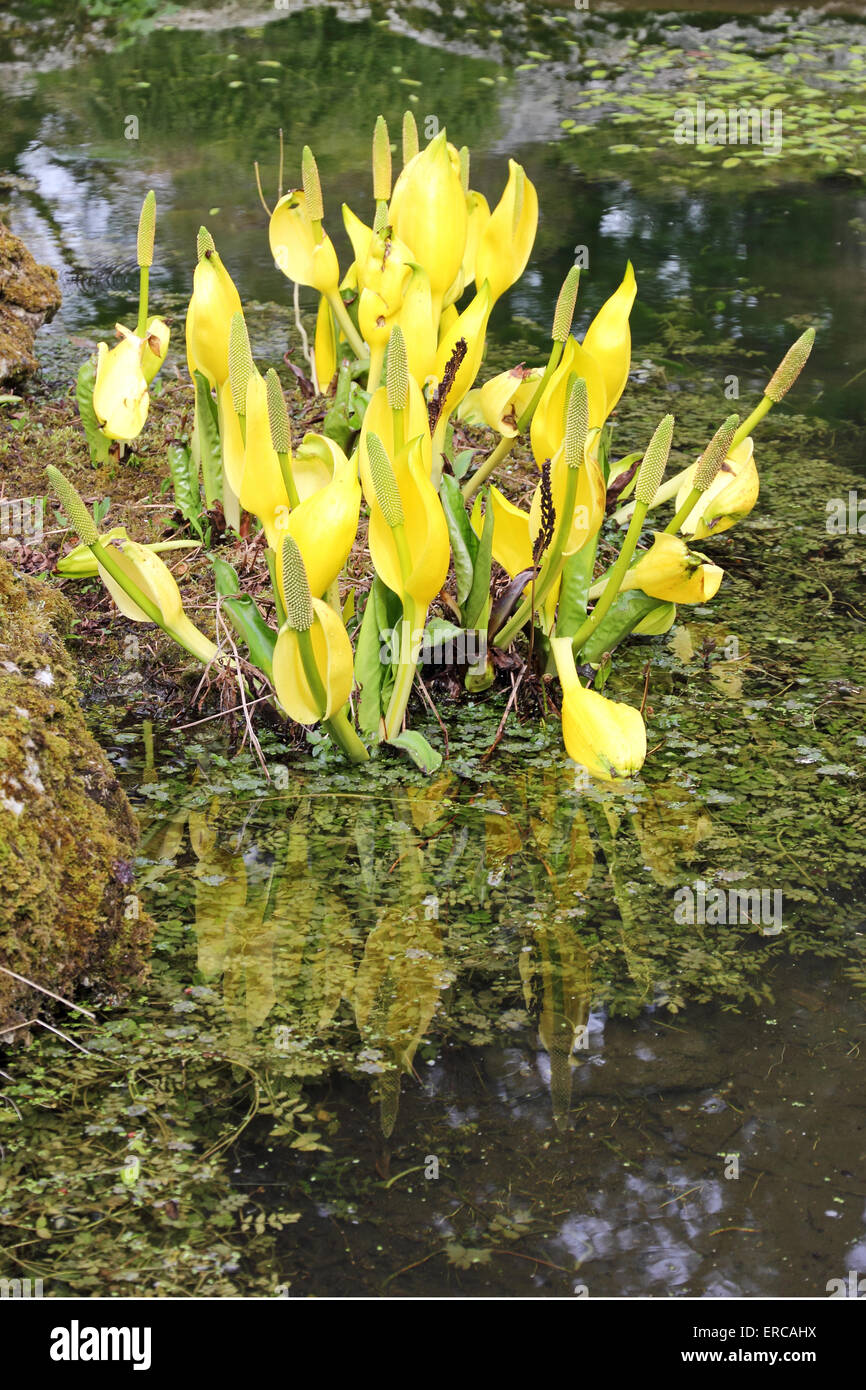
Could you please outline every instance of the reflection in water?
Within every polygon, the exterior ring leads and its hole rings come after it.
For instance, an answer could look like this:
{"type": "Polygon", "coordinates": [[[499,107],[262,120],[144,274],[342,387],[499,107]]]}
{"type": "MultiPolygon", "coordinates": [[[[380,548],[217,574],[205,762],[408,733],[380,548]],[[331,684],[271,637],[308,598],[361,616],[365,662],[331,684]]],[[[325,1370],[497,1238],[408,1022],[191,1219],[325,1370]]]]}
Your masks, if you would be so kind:
{"type": "MultiPolygon", "coordinates": [[[[499,789],[499,796],[464,796],[454,774],[379,796],[288,794],[247,810],[233,798],[203,792],[196,805],[154,821],[142,840],[141,892],[188,896],[199,984],[218,1005],[215,1022],[227,1045],[246,1058],[263,1055],[287,1076],[315,1078],[339,1062],[355,1075],[370,1074],[386,1139],[395,1128],[404,1077],[418,1084],[417,1049],[431,1062],[445,1041],[494,1037],[505,1028],[536,1038],[549,1059],[549,1087],[555,1125],[567,1128],[575,1067],[585,1062],[591,1006],[598,995],[638,1008],[665,994],[671,966],[632,878],[634,862],[642,862],[662,889],[680,882],[714,825],[696,796],[676,784],[663,784],[627,808],[599,793],[580,797],[571,774],[551,766],[499,789]]],[[[157,775],[151,766],[144,783],[153,786],[157,775]]]]}

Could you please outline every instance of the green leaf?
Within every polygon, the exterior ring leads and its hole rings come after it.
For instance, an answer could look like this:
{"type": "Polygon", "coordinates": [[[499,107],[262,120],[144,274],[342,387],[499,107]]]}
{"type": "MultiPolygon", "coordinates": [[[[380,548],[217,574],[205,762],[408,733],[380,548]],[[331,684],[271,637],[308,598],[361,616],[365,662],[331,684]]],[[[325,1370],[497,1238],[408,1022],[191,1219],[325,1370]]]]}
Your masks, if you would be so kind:
{"type": "Polygon", "coordinates": [[[663,605],[664,601],[648,597],[642,591],[635,589],[620,593],[598,627],[585,644],[580,653],[581,660],[593,664],[598,664],[606,652],[611,652],[632,632],[633,628],[655,608],[663,605]]]}
{"type": "Polygon", "coordinates": [[[214,571],[215,585],[217,594],[225,598],[233,596],[240,593],[241,587],[238,574],[232,565],[212,554],[209,558],[214,571]]]}
{"type": "Polygon", "coordinates": [[[474,568],[479,542],[471,526],[457,478],[445,474],[442,478],[439,493],[447,523],[457,583],[457,603],[462,607],[471,589],[474,568]]]}
{"type": "Polygon", "coordinates": [[[559,600],[556,632],[557,636],[574,636],[586,618],[589,592],[592,582],[598,539],[597,535],[589,538],[581,549],[568,556],[563,567],[559,600]]]}
{"type": "Polygon", "coordinates": [[[470,466],[476,450],[468,448],[459,452],[453,461],[452,466],[454,479],[458,481],[463,479],[467,472],[470,466]]]}
{"type": "Polygon", "coordinates": [[[355,655],[355,677],[361,691],[358,707],[358,721],[361,731],[371,738],[377,738],[381,719],[386,710],[394,678],[391,664],[387,659],[383,660],[383,635],[397,628],[403,615],[398,597],[376,576],[368,595],[358,636],[355,655]]]}
{"type": "Polygon", "coordinates": [[[191,450],[189,446],[173,443],[167,447],[167,460],[171,476],[176,504],[185,519],[201,538],[202,534],[201,521],[201,499],[198,484],[197,469],[193,466],[191,450]]]}
{"type": "Polygon", "coordinates": [[[442,755],[432,748],[423,735],[413,730],[404,730],[389,741],[393,745],[405,751],[420,770],[429,775],[438,770],[442,763],[442,755]]]}
{"type": "Polygon", "coordinates": [[[480,626],[485,607],[489,605],[494,521],[493,510],[487,497],[483,529],[474,563],[472,584],[465,602],[461,607],[462,618],[466,627],[475,628],[480,626]]]}
{"type": "Polygon", "coordinates": [[[76,398],[81,419],[90,452],[91,461],[94,465],[107,462],[109,457],[110,442],[102,431],[95,413],[92,400],[96,377],[96,358],[90,357],[79,369],[76,385],[76,398]]]}
{"type": "Polygon", "coordinates": [[[195,479],[196,487],[199,465],[202,473],[207,509],[211,508],[215,501],[221,501],[223,496],[221,446],[217,405],[206,377],[197,370],[194,374],[195,390],[195,421],[191,443],[193,460],[196,473],[195,479]]]}
{"type": "Polygon", "coordinates": [[[250,595],[243,594],[232,597],[223,597],[221,603],[221,611],[227,613],[235,630],[247,646],[250,661],[269,678],[273,676],[273,654],[277,638],[277,634],[267,623],[250,595]]]}

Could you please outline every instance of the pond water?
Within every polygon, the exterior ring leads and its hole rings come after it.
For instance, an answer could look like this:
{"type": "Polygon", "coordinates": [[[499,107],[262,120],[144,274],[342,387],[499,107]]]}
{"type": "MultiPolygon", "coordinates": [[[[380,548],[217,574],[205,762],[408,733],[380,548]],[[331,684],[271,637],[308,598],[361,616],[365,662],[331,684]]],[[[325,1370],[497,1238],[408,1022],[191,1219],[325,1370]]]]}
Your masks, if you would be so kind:
{"type": "MultiPolygon", "coordinates": [[[[725,172],[669,146],[632,123],[622,141],[603,106],[573,127],[579,95],[644,58],[650,79],[669,50],[710,64],[724,47],[759,58],[778,83],[823,36],[830,72],[846,83],[866,47],[866,28],[851,19],[778,20],[734,4],[664,21],[646,5],[586,17],[546,11],[498,34],[496,6],[479,6],[476,23],[408,6],[390,26],[379,7],[306,7],[266,24],[159,31],[116,54],[86,51],[63,66],[28,67],[8,39],[0,155],[12,223],[62,275],[65,306],[41,339],[48,380],[62,378],[71,339],[90,339],[134,303],[133,228],[143,190],[155,187],[161,212],[152,299],[183,315],[197,226],[209,225],[245,299],[261,306],[259,353],[280,356],[288,333],[287,286],[273,267],[250,165],[258,157],[272,197],[280,124],[290,162],[306,140],[318,155],[332,227],[339,198],[366,208],[369,129],[381,109],[396,133],[406,103],[473,147],[473,184],[497,197],[509,153],[523,162],[537,186],[544,217],[528,275],[497,309],[496,352],[542,343],[558,286],[579,244],[589,252],[579,311],[585,322],[633,259],[641,288],[633,321],[634,365],[664,363],[688,447],[701,445],[729,372],[751,391],[807,322],[820,328],[808,376],[762,436],[762,503],[719,547],[729,577],[713,609],[693,609],[668,638],[617,658],[616,692],[639,705],[650,655],[650,755],[642,779],[616,795],[584,783],[560,753],[558,726],[511,721],[495,756],[485,760],[505,702],[491,695],[451,719],[449,757],[434,782],[385,759],[356,774],[316,746],[292,756],[264,730],[271,780],[209,724],[183,730],[98,699],[90,713],[143,823],[134,899],[157,922],[148,987],[80,1036],[89,1055],[40,1043],[30,1092],[49,1112],[15,1164],[35,1209],[105,1213],[87,1238],[39,1232],[38,1255],[57,1291],[440,1295],[824,1295],[829,1280],[866,1270],[863,1128],[864,924],[863,537],[826,534],[826,501],[861,484],[866,368],[866,200],[854,150],[834,144],[847,119],[813,127],[822,179],[749,161],[725,172]],[[61,1101],[46,1102],[41,1066],[63,1075],[61,1101]]],[[[619,414],[624,435],[668,406],[656,376],[619,414]]],[[[657,89],[680,101],[674,75],[657,89]]],[[[811,77],[817,110],[828,84],[811,77]]]]}

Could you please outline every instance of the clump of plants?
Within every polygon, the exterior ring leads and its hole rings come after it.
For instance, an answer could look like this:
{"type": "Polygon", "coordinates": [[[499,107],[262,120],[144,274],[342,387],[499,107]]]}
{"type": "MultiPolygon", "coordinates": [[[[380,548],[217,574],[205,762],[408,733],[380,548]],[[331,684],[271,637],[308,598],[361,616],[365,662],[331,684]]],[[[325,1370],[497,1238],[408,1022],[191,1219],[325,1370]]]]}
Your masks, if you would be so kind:
{"type": "MultiPolygon", "coordinates": [[[[538,225],[538,195],[524,168],[511,159],[503,195],[494,208],[471,186],[469,150],[454,148],[443,129],[421,150],[413,116],[403,118],[403,169],[393,180],[389,132],[380,116],[373,137],[373,204],[369,223],[342,206],[354,260],[342,271],[326,225],[315,156],[303,149],[300,187],[280,196],[270,216],[269,238],[276,265],[290,280],[320,295],[310,369],[329,402],[322,429],[295,442],[280,378],[255,363],[240,296],[208,230],[201,228],[186,328],[187,358],[195,396],[195,423],[188,446],[170,446],[167,463],[185,516],[219,502],[231,527],[249,512],[263,531],[278,627],[271,627],[231,566],[214,556],[216,603],[236,636],[217,645],[189,620],[173,575],[156,551],[123,536],[103,536],[72,486],[54,467],[47,471],[81,543],[76,564],[100,576],[126,618],[155,623],[196,659],[246,684],[252,669],[277,707],[300,726],[320,726],[352,762],[364,762],[378,743],[400,747],[429,772],[441,756],[418,731],[407,728],[409,702],[425,652],[447,641],[475,656],[464,674],[466,689],[477,692],[493,683],[501,652],[516,651],[521,662],[559,677],[565,749],[594,776],[613,781],[636,774],[647,756],[643,713],[595,689],[597,672],[628,636],[657,636],[671,629],[679,604],[706,603],[718,592],[724,571],[694,545],[717,536],[751,511],[760,492],[752,430],[793,385],[812,349],[811,328],[791,347],[748,419],[725,419],[691,467],[665,479],[675,422],[671,414],[627,457],[612,458],[609,419],[627,384],[631,360],[630,315],[638,287],[631,264],[578,343],[571,331],[581,272],[570,270],[555,306],[547,362],[516,366],[477,386],[493,307],[526,270],[538,225]],[[518,440],[527,435],[539,476],[528,510],[512,502],[491,479],[518,440]],[[478,467],[453,445],[457,421],[490,427],[500,440],[478,467]],[[364,513],[370,584],[340,585],[364,513]],[[606,513],[614,504],[613,532],[626,525],[614,562],[597,577],[597,553],[606,513]],[[670,501],[674,515],[646,537],[649,514],[670,501]],[[502,592],[491,580],[494,559],[511,581],[502,592]],[[438,599],[451,618],[430,615],[438,599]]],[[[165,357],[170,333],[162,320],[148,315],[148,275],[153,256],[156,202],[148,193],[139,226],[140,304],[135,330],[118,325],[119,342],[81,370],[78,400],[94,459],[132,444],[145,424],[149,385],[165,357]]]]}

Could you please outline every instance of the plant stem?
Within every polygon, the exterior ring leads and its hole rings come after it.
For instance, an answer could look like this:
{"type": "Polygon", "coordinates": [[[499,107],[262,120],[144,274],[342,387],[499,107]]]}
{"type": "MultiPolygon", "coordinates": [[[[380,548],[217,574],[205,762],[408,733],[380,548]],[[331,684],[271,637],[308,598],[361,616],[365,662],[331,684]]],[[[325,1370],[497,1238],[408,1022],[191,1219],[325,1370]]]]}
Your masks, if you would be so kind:
{"type": "Polygon", "coordinates": [[[390,741],[400,730],[414,681],[417,663],[415,656],[413,639],[416,613],[414,600],[407,595],[404,601],[404,609],[401,627],[401,643],[400,658],[396,680],[385,718],[384,740],[390,741]]]}
{"type": "Polygon", "coordinates": [[[546,554],[536,581],[534,579],[530,598],[523,600],[516,612],[497,636],[495,644],[503,648],[508,646],[513,638],[533,612],[541,608],[556,581],[560,577],[564,561],[563,550],[569,539],[574,512],[574,505],[577,487],[579,468],[568,468],[565,493],[560,515],[557,519],[553,540],[546,554]]]}
{"type": "Polygon", "coordinates": [[[327,706],[327,696],[315,658],[311,633],[311,629],[297,630],[299,648],[305,677],[308,685],[313,704],[316,709],[318,719],[323,720],[327,706]]]}
{"type": "Polygon", "coordinates": [[[327,720],[323,721],[323,727],[331,738],[339,745],[351,762],[358,763],[368,760],[370,754],[353,727],[347,713],[348,706],[344,706],[341,710],[327,720]]]}
{"type": "Polygon", "coordinates": [[[369,368],[367,382],[367,391],[372,395],[379,385],[385,356],[385,344],[376,344],[370,350],[369,368]]]}
{"type": "Polygon", "coordinates": [[[137,337],[144,337],[146,330],[148,311],[149,287],[149,266],[140,266],[140,275],[139,307],[137,325],[137,337]]]}
{"type": "Polygon", "coordinates": [[[277,453],[278,460],[283,480],[289,499],[290,505],[293,510],[299,506],[299,497],[292,470],[290,456],[286,453],[277,453]]]}
{"type": "Polygon", "coordinates": [[[369,357],[369,349],[354,326],[339,292],[327,296],[328,302],[347,340],[358,358],[363,359],[369,357]]]}
{"type": "Polygon", "coordinates": [[[531,422],[546,385],[558,365],[565,345],[557,340],[553,343],[546,368],[528,405],[518,420],[515,435],[511,437],[504,436],[488,458],[464,485],[462,492],[465,501],[469,501],[494,470],[512,450],[520,436],[531,422]]]}
{"type": "Polygon", "coordinates": [[[682,505],[665,528],[665,534],[677,534],[703,494],[701,489],[692,487],[688,495],[682,505]]]}
{"type": "Polygon", "coordinates": [[[578,652],[599,625],[616,598],[631,561],[648,510],[647,503],[637,502],[629,527],[618,557],[608,575],[605,587],[592,612],[579,629],[573,640],[573,650],[578,652]]]}

